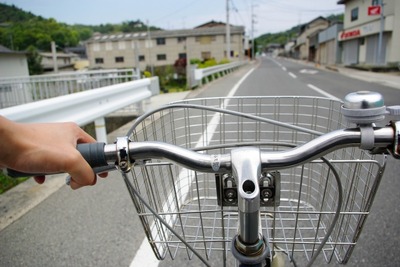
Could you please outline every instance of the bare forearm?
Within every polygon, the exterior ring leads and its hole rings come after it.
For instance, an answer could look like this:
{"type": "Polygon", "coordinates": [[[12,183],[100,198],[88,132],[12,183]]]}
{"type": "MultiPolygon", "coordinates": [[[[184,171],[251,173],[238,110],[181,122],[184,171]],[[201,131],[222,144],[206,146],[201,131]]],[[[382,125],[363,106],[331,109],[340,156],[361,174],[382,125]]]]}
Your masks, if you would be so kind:
{"type": "Polygon", "coordinates": [[[86,133],[74,123],[44,123],[26,124],[16,123],[0,116],[0,166],[10,168],[20,171],[32,173],[48,173],[67,172],[72,176],[71,187],[75,189],[85,185],[93,185],[96,181],[95,175],[89,165],[75,148],[78,143],[84,143],[95,142],[95,139],[86,133]]]}

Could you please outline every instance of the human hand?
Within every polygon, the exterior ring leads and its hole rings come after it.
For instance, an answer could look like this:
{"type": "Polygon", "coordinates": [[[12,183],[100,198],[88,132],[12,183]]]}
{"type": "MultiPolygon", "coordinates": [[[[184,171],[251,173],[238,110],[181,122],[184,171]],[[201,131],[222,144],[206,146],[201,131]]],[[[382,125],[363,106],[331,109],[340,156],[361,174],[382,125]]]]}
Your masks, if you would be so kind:
{"type": "MultiPolygon", "coordinates": [[[[0,145],[1,149],[0,156],[0,167],[2,166],[23,172],[36,173],[56,173],[65,172],[70,174],[71,178],[70,185],[72,189],[77,189],[83,186],[95,184],[97,180],[96,176],[90,166],[76,149],[77,143],[86,143],[95,142],[95,139],[90,136],[74,123],[51,123],[21,124],[10,121],[0,116],[0,145]]],[[[44,176],[38,176],[34,178],[39,184],[44,182],[44,176]]],[[[101,174],[100,177],[106,177],[108,174],[101,174]]]]}

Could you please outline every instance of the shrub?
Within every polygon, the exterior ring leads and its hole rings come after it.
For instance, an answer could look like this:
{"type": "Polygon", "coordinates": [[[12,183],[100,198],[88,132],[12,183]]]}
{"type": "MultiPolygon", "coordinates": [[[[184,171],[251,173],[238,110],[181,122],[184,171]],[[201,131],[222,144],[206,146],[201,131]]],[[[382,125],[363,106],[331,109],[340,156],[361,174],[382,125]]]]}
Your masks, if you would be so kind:
{"type": "Polygon", "coordinates": [[[230,63],[229,59],[225,58],[223,59],[218,63],[221,64],[225,64],[230,63]]]}
{"type": "Polygon", "coordinates": [[[144,71],[143,74],[144,77],[149,78],[151,77],[151,73],[148,71],[144,71]]]}
{"type": "Polygon", "coordinates": [[[209,59],[205,61],[205,62],[201,64],[200,63],[198,67],[201,68],[206,68],[211,67],[217,65],[217,63],[215,59],[209,59]]]}
{"type": "Polygon", "coordinates": [[[193,65],[197,64],[201,64],[201,60],[196,58],[192,59],[190,59],[190,64],[193,65]]]}

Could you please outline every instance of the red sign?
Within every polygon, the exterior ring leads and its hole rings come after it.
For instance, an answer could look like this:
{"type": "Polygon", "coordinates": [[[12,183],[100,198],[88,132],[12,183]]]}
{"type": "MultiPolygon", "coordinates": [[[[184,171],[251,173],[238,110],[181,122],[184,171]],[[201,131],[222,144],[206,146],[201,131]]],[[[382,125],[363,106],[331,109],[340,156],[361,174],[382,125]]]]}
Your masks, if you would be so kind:
{"type": "Polygon", "coordinates": [[[368,9],[368,16],[380,15],[381,11],[381,6],[377,5],[379,6],[369,6],[368,9]]]}
{"type": "Polygon", "coordinates": [[[346,31],[348,32],[344,31],[343,31],[340,36],[340,39],[344,39],[360,36],[361,34],[361,33],[360,29],[355,29],[357,30],[346,31]]]}

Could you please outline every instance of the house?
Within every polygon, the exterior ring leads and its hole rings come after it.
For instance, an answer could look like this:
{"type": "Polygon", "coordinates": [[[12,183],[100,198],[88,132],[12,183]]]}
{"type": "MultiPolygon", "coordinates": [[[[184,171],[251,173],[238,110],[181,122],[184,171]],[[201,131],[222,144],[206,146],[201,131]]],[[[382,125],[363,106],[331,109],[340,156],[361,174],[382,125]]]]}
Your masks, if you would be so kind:
{"type": "Polygon", "coordinates": [[[129,33],[105,34],[97,34],[87,41],[86,47],[90,68],[127,68],[139,66],[140,70],[145,70],[149,66],[154,66],[173,65],[177,59],[196,59],[205,60],[213,58],[217,61],[220,61],[229,55],[231,60],[238,60],[244,57],[244,26],[230,26],[231,40],[230,50],[227,54],[226,47],[226,24],[211,21],[192,29],[173,30],[129,33]]]}
{"type": "Polygon", "coordinates": [[[316,40],[317,35],[318,37],[318,32],[328,27],[330,22],[325,18],[320,16],[305,24],[300,27],[300,32],[296,41],[296,45],[294,48],[295,52],[295,56],[299,59],[313,61],[315,60],[317,46],[318,42],[316,40]]]}
{"type": "Polygon", "coordinates": [[[287,42],[284,46],[284,56],[290,57],[294,57],[294,48],[296,44],[296,40],[291,40],[287,42]]]}
{"type": "MultiPolygon", "coordinates": [[[[58,52],[57,51],[56,56],[57,67],[59,71],[73,71],[74,69],[75,62],[79,60],[79,56],[73,53],[68,53],[58,52]]],[[[50,72],[54,71],[54,67],[53,54],[50,52],[41,52],[39,53],[42,59],[41,62],[42,67],[45,72],[50,72]]]]}
{"type": "Polygon", "coordinates": [[[226,27],[226,23],[222,22],[220,22],[212,20],[212,21],[202,24],[194,28],[196,29],[200,28],[213,27],[226,27]]]}
{"type": "Polygon", "coordinates": [[[383,0],[383,7],[380,6],[380,0],[339,0],[338,4],[345,4],[344,30],[340,31],[338,37],[343,49],[343,63],[346,65],[366,64],[364,65],[386,65],[397,64],[400,60],[400,51],[399,47],[400,41],[400,1],[396,0],[383,0]],[[380,40],[380,33],[382,37],[380,40]]]}
{"type": "Polygon", "coordinates": [[[317,56],[317,62],[324,65],[333,65],[341,63],[341,51],[338,40],[338,34],[343,28],[343,22],[336,22],[330,26],[326,29],[319,32],[318,35],[318,40],[319,46],[317,56]]]}
{"type": "Polygon", "coordinates": [[[26,53],[24,52],[14,51],[7,48],[1,45],[0,46],[0,78],[4,78],[22,76],[29,76],[29,72],[26,53]]]}

